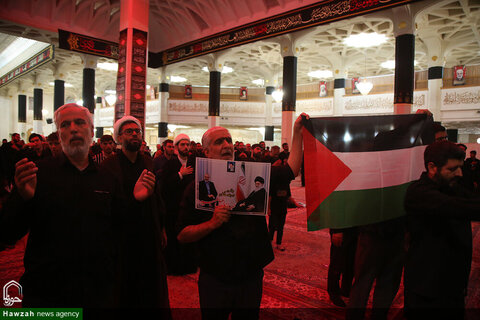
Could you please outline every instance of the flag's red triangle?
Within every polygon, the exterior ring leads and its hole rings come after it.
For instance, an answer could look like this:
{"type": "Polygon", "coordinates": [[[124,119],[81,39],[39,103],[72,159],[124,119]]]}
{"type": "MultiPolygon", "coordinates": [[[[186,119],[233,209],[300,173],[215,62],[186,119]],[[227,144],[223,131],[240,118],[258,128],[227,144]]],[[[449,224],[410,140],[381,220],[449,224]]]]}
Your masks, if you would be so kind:
{"type": "Polygon", "coordinates": [[[304,153],[304,158],[306,190],[307,214],[307,219],[312,213],[337,187],[352,171],[352,170],[311,134],[308,130],[303,129],[304,153]]]}

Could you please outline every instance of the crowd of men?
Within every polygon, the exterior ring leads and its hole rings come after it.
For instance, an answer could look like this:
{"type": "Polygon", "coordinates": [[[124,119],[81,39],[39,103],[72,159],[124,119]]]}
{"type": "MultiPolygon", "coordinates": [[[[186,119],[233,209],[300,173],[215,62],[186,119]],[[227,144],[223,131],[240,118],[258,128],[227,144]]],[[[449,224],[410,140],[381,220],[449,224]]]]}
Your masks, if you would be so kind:
{"type": "MultiPolygon", "coordinates": [[[[125,116],[115,123],[113,136],[103,135],[93,147],[93,119],[87,108],[68,103],[55,111],[54,120],[58,131],[47,136],[47,144],[39,134],[30,135],[28,144],[23,144],[17,133],[1,147],[1,179],[0,244],[9,245],[28,235],[24,261],[25,271],[21,279],[24,307],[145,307],[158,309],[161,319],[171,319],[166,274],[183,275],[200,271],[198,281],[202,319],[258,319],[263,287],[264,268],[275,259],[272,244],[276,232],[276,248],[282,250],[283,227],[290,197],[290,182],[298,175],[302,162],[302,129],[309,116],[303,113],[294,123],[291,149],[285,144],[268,148],[264,142],[252,145],[232,141],[229,131],[222,127],[212,127],[205,132],[200,143],[195,143],[185,134],[178,134],[174,140],[165,140],[153,155],[146,149],[141,123],[133,116],[125,116]],[[213,211],[195,207],[195,157],[225,160],[268,162],[272,164],[269,196],[270,217],[268,227],[265,216],[232,214],[230,207],[212,202],[213,211]]],[[[472,256],[471,220],[480,220],[480,200],[474,189],[466,188],[464,171],[479,166],[474,155],[464,162],[465,149],[439,136],[438,141],[428,146],[424,155],[425,173],[407,189],[405,201],[406,217],[352,230],[331,230],[331,265],[329,270],[328,292],[335,305],[346,306],[340,296],[350,296],[346,318],[362,320],[372,284],[376,282],[372,316],[384,320],[397,291],[405,267],[405,315],[412,319],[425,319],[425,312],[447,308],[439,316],[448,319],[462,319],[472,256]]],[[[203,177],[205,201],[218,197],[207,174],[203,177]]],[[[261,189],[266,181],[258,176],[254,183],[261,189]]],[[[252,204],[244,203],[246,209],[252,204]]]]}
{"type": "MultiPolygon", "coordinates": [[[[179,134],[173,140],[166,140],[153,157],[145,148],[141,123],[134,117],[126,116],[115,122],[113,136],[104,135],[93,145],[93,119],[87,108],[67,103],[56,111],[54,117],[57,132],[47,136],[47,144],[41,135],[31,133],[28,145],[22,145],[19,134],[13,134],[11,142],[5,142],[1,150],[1,173],[3,198],[0,216],[0,243],[9,245],[26,236],[27,242],[24,260],[25,271],[20,280],[24,294],[22,303],[23,307],[65,307],[72,306],[95,307],[148,307],[162,310],[162,318],[171,318],[166,275],[195,273],[200,267],[199,287],[202,313],[205,318],[218,316],[208,308],[222,309],[225,314],[244,314],[248,317],[257,317],[262,293],[263,268],[273,260],[273,252],[265,217],[231,216],[229,208],[221,205],[199,216],[193,204],[189,203],[194,184],[195,157],[233,160],[236,152],[229,131],[221,127],[210,128],[203,136],[201,146],[191,141],[187,135],[179,134]]],[[[298,172],[301,162],[301,117],[296,122],[293,140],[296,145],[295,154],[287,161],[279,161],[272,173],[272,178],[292,181],[298,172]]],[[[248,154],[246,161],[258,161],[271,153],[265,148],[259,153],[255,145],[254,151],[241,150],[240,158],[248,154]]]]}

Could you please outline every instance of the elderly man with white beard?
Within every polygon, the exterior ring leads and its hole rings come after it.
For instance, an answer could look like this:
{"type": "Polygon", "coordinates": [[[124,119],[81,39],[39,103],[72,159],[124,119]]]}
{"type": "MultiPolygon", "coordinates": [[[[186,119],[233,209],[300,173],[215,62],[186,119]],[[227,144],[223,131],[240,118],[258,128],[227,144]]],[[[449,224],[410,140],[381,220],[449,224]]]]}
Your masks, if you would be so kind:
{"type": "MultiPolygon", "coordinates": [[[[74,104],[65,104],[56,111],[54,117],[63,151],[60,157],[47,159],[34,163],[25,158],[16,163],[15,188],[0,215],[0,241],[8,240],[16,241],[29,232],[24,261],[25,271],[20,280],[23,290],[23,307],[118,307],[118,297],[119,275],[117,226],[121,223],[123,212],[122,193],[113,176],[106,172],[100,171],[87,153],[93,137],[93,123],[92,116],[87,108],[74,104]]],[[[141,180],[137,193],[145,192],[141,180]]]]}

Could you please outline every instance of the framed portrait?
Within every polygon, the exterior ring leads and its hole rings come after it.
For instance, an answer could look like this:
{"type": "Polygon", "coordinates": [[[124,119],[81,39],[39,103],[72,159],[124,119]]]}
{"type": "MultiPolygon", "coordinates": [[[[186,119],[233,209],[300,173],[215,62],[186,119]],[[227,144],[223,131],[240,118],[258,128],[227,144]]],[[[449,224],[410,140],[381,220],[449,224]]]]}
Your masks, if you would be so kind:
{"type": "Polygon", "coordinates": [[[241,87],[240,90],[240,97],[239,95],[240,100],[247,100],[248,98],[248,94],[247,87],[241,87]]]}
{"type": "Polygon", "coordinates": [[[327,86],[326,81],[320,81],[319,86],[319,96],[322,97],[326,97],[327,95],[327,86]]]}
{"type": "Polygon", "coordinates": [[[453,78],[454,76],[453,85],[464,85],[465,83],[466,72],[466,68],[463,64],[463,66],[454,66],[454,73],[453,78]]]}
{"type": "Polygon", "coordinates": [[[220,160],[204,158],[196,158],[196,165],[195,176],[196,190],[195,205],[196,209],[208,211],[213,211],[217,205],[223,205],[229,207],[232,214],[249,215],[258,215],[265,216],[267,212],[271,164],[267,163],[236,161],[220,160]]]}
{"type": "Polygon", "coordinates": [[[193,98],[192,97],[192,85],[185,85],[185,89],[184,98],[189,99],[193,98]]]}
{"type": "Polygon", "coordinates": [[[359,83],[359,79],[358,77],[356,78],[352,78],[352,94],[359,94],[360,92],[358,88],[357,87],[358,81],[359,83]]]}

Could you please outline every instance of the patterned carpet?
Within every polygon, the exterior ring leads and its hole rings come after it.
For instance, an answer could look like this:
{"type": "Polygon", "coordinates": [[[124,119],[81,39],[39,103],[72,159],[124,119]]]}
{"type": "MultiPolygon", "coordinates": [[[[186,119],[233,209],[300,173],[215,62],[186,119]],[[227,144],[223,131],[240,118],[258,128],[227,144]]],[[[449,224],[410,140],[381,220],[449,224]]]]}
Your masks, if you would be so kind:
{"type": "MultiPolygon", "coordinates": [[[[343,319],[345,310],[335,306],[330,302],[326,289],[330,242],[328,230],[323,230],[315,232],[306,232],[306,208],[289,209],[284,235],[284,244],[287,250],[283,252],[275,250],[276,259],[265,269],[264,292],[261,307],[261,319],[343,319]]],[[[200,319],[197,283],[198,274],[185,276],[169,276],[168,281],[171,307],[174,319],[200,319]]],[[[474,247],[472,269],[469,286],[469,294],[466,301],[467,308],[480,309],[480,223],[473,223],[474,241],[474,247]]],[[[0,287],[12,279],[18,280],[23,271],[22,262],[24,243],[18,243],[15,248],[0,252],[0,287]]],[[[389,315],[389,319],[403,319],[403,286],[401,286],[389,315]]],[[[298,179],[292,183],[292,192],[294,197],[298,202],[305,203],[305,193],[298,179]]],[[[468,314],[468,319],[477,319],[479,313],[468,314]]]]}

